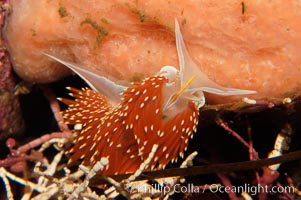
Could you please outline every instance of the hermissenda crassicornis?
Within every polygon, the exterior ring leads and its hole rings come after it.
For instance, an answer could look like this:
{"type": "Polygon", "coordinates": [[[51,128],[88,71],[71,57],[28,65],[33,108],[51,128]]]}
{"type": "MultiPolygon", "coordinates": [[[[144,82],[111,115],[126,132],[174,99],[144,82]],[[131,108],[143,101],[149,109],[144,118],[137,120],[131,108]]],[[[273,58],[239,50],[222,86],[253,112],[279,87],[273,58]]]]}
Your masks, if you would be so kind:
{"type": "Polygon", "coordinates": [[[92,166],[103,157],[107,158],[109,163],[101,173],[106,174],[117,174],[137,171],[140,165],[147,159],[149,154],[154,154],[153,158],[144,168],[145,170],[162,169],[171,161],[176,161],[178,156],[183,156],[188,144],[189,138],[192,138],[198,123],[198,110],[205,102],[203,91],[221,95],[232,95],[251,94],[255,91],[226,88],[218,85],[209,79],[202,72],[194,73],[197,66],[190,57],[184,44],[178,23],[175,21],[176,44],[179,58],[180,70],[170,66],[163,67],[159,73],[138,83],[134,83],[129,87],[118,85],[104,77],[47,54],[51,58],[65,65],[79,75],[90,85],[93,90],[87,89],[80,90],[69,88],[75,100],[65,99],[59,99],[70,107],[63,112],[66,123],[73,124],[75,136],[74,145],[69,151],[71,153],[70,162],[82,159],[85,166],[92,166]],[[153,148],[154,144],[158,147],[154,153],[153,148]]]}

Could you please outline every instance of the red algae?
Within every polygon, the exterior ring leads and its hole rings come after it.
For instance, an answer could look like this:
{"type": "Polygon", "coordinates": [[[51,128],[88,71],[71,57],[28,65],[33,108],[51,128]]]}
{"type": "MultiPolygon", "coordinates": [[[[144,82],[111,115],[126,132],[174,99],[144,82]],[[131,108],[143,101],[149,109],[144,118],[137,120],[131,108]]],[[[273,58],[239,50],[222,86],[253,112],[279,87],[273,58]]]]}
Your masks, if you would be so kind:
{"type": "MultiPolygon", "coordinates": [[[[50,60],[42,54],[44,52],[98,71],[100,75],[104,75],[115,81],[125,81],[140,80],[146,76],[154,75],[162,67],[166,65],[178,66],[177,56],[174,35],[174,19],[177,18],[181,24],[181,29],[187,47],[192,57],[199,67],[210,79],[223,86],[228,87],[255,90],[259,93],[251,97],[257,98],[270,97],[284,97],[294,95],[301,87],[300,71],[301,21],[301,4],[298,0],[287,3],[283,0],[276,0],[271,2],[261,1],[242,1],[227,0],[222,2],[214,0],[192,1],[166,1],[162,0],[148,1],[99,1],[43,0],[39,1],[11,0],[13,11],[7,24],[5,31],[15,71],[25,80],[41,83],[51,82],[61,78],[71,73],[65,67],[50,60]]],[[[211,95],[206,99],[210,102],[225,102],[221,97],[211,95]]]]}

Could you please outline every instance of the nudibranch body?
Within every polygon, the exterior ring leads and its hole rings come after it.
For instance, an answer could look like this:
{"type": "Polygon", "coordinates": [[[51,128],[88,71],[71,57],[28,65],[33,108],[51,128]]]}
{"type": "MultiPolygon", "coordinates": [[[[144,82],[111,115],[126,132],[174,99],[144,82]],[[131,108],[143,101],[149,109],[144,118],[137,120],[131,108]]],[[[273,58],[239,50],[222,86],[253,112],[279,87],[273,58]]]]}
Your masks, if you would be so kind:
{"type": "Polygon", "coordinates": [[[171,160],[175,160],[178,156],[183,154],[184,150],[187,146],[189,138],[193,136],[198,122],[198,108],[195,103],[189,100],[183,108],[178,112],[171,115],[166,115],[163,108],[164,102],[162,91],[168,87],[168,79],[163,76],[155,76],[146,78],[143,82],[134,84],[123,92],[122,101],[118,106],[113,107],[106,101],[104,96],[88,89],[81,90],[70,89],[73,95],[76,99],[75,101],[64,99],[60,99],[70,107],[64,113],[67,122],[73,124],[80,124],[83,128],[77,133],[74,145],[70,151],[71,155],[70,162],[81,159],[83,159],[83,165],[93,166],[100,158],[105,157],[109,159],[109,165],[100,173],[108,174],[132,172],[136,171],[152,150],[153,145],[157,143],[158,147],[153,160],[146,169],[163,168],[171,160]]]}
{"type": "Polygon", "coordinates": [[[177,21],[176,22],[175,34],[180,66],[179,70],[171,66],[165,66],[155,75],[147,78],[128,87],[122,86],[92,72],[76,66],[49,55],[48,56],[66,65],[84,79],[95,91],[88,89],[80,90],[70,89],[75,100],[60,99],[70,107],[63,113],[67,123],[75,124],[75,138],[74,145],[70,150],[71,155],[70,162],[77,160],[83,160],[83,165],[92,166],[104,156],[110,162],[100,174],[115,174],[133,172],[140,169],[140,165],[144,163],[150,154],[154,154],[150,162],[147,163],[143,170],[163,169],[171,161],[176,161],[178,156],[183,156],[188,144],[189,138],[192,138],[198,123],[198,109],[205,103],[203,91],[221,95],[251,94],[253,91],[225,88],[211,81],[203,73],[193,74],[196,66],[190,57],[185,47],[177,21]],[[154,144],[158,147],[153,153],[154,144]],[[196,86],[196,82],[202,84],[196,86]]]}

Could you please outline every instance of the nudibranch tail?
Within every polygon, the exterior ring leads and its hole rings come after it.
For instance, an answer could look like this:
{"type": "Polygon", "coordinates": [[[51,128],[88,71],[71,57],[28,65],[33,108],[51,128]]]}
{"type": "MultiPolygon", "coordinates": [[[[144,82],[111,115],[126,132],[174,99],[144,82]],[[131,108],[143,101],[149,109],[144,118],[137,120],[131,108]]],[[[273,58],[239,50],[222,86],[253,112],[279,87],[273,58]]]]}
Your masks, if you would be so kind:
{"type": "Polygon", "coordinates": [[[88,131],[93,127],[98,125],[101,121],[101,119],[105,117],[107,112],[111,109],[111,106],[105,97],[97,92],[89,89],[78,90],[73,88],[68,88],[71,92],[71,96],[75,98],[74,100],[60,98],[61,101],[69,106],[68,109],[62,112],[63,116],[65,120],[65,123],[74,125],[73,131],[75,134],[74,146],[66,153],[73,153],[69,161],[71,163],[76,160],[81,159],[82,155],[86,155],[89,151],[90,146],[89,143],[91,143],[94,136],[93,133],[95,130],[88,131]]]}
{"type": "Polygon", "coordinates": [[[74,100],[73,100],[65,98],[59,98],[57,99],[70,107],[67,110],[63,111],[64,118],[66,119],[64,123],[71,124],[82,124],[84,118],[87,121],[92,120],[96,117],[94,116],[97,115],[97,117],[103,116],[108,110],[111,106],[110,104],[104,96],[95,91],[85,88],[81,90],[75,89],[76,88],[67,87],[67,89],[71,92],[70,95],[76,99],[74,100]]]}
{"type": "Polygon", "coordinates": [[[252,94],[256,93],[256,91],[248,90],[243,90],[231,88],[226,88],[222,86],[219,85],[213,81],[208,78],[198,67],[189,54],[184,42],[180,29],[179,25],[177,20],[175,18],[175,30],[176,44],[179,61],[180,69],[181,85],[183,85],[186,81],[192,74],[196,75],[196,80],[191,84],[193,89],[194,88],[199,88],[192,91],[196,91],[198,90],[207,92],[219,95],[227,96],[230,95],[241,95],[252,94]]]}
{"type": "Polygon", "coordinates": [[[116,105],[121,102],[120,101],[120,93],[127,87],[120,85],[119,85],[110,80],[103,76],[98,75],[95,71],[94,73],[93,70],[89,69],[89,71],[81,67],[76,66],[76,64],[70,63],[49,54],[43,53],[43,54],[56,61],[64,65],[81,77],[92,89],[99,92],[108,98],[111,103],[115,105],[116,105]]]}
{"type": "Polygon", "coordinates": [[[74,126],[73,133],[75,138],[73,142],[74,144],[70,150],[65,153],[70,154],[69,162],[70,164],[78,160],[82,160],[82,164],[86,166],[92,166],[103,157],[109,158],[109,165],[100,173],[105,174],[109,174],[133,172],[138,168],[141,162],[141,159],[138,155],[138,148],[133,133],[125,127],[123,114],[120,109],[122,107],[114,107],[107,101],[106,97],[95,91],[88,89],[79,90],[72,88],[67,88],[71,91],[70,95],[75,98],[74,100],[59,98],[62,102],[68,104],[69,108],[62,112],[67,124],[73,124],[74,126]]]}

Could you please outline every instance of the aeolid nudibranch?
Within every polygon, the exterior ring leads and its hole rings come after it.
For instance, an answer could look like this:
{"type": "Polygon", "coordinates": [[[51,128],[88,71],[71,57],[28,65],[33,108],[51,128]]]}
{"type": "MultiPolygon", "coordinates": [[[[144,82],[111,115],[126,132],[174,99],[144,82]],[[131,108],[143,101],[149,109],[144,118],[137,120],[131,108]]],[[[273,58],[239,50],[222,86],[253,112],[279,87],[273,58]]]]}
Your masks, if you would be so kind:
{"type": "Polygon", "coordinates": [[[81,160],[83,165],[92,166],[103,157],[107,158],[109,163],[100,173],[107,175],[131,172],[135,172],[148,157],[150,153],[154,154],[153,159],[145,166],[145,170],[162,169],[171,161],[176,161],[178,156],[183,156],[188,144],[189,138],[193,138],[198,122],[198,110],[205,102],[203,91],[221,95],[239,95],[256,93],[254,91],[226,88],[218,85],[209,79],[206,75],[199,71],[196,65],[190,57],[184,43],[177,20],[175,23],[175,29],[176,41],[180,70],[172,66],[164,66],[156,75],[146,78],[141,82],[133,83],[128,87],[117,84],[106,78],[50,55],[49,57],[65,65],[84,79],[93,90],[87,89],[79,90],[70,88],[71,94],[76,100],[64,99],[59,99],[70,107],[63,112],[67,124],[74,124],[75,141],[74,146],[68,151],[71,153],[70,162],[81,160]],[[155,152],[151,152],[154,145],[158,147],[155,152]]]}

